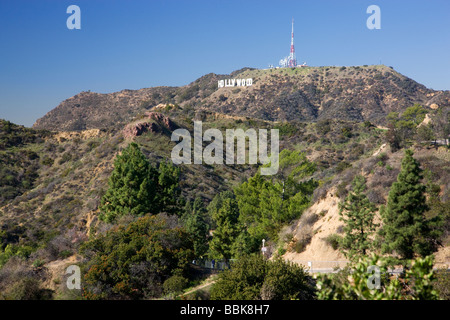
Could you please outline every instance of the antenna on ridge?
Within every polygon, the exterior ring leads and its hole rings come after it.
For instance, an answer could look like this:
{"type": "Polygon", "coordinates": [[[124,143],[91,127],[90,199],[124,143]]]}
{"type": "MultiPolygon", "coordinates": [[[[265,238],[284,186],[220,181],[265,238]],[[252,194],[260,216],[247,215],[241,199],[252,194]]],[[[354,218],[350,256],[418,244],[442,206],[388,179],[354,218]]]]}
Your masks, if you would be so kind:
{"type": "Polygon", "coordinates": [[[288,61],[288,67],[296,67],[297,65],[296,57],[295,56],[294,37],[294,18],[292,18],[292,27],[291,40],[291,44],[290,53],[288,61]]]}
{"type": "MultiPolygon", "coordinates": [[[[289,67],[296,67],[298,66],[296,57],[295,53],[294,38],[294,18],[292,18],[292,22],[291,41],[290,52],[289,56],[285,57],[285,58],[280,60],[279,64],[282,68],[289,67]]],[[[302,66],[306,66],[306,63],[302,65],[302,66]]]]}

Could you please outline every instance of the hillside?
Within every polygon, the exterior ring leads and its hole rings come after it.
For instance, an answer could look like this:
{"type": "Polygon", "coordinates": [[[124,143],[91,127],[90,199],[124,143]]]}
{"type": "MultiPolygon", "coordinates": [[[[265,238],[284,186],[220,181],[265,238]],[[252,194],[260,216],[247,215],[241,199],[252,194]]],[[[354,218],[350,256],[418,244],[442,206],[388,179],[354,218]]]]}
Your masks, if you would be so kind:
{"type": "MultiPolygon", "coordinates": [[[[169,158],[175,142],[171,141],[172,132],[178,128],[186,129],[193,135],[193,119],[203,120],[203,130],[214,127],[224,133],[226,129],[279,129],[281,150],[302,153],[316,167],[310,178],[318,183],[307,197],[309,207],[299,216],[288,221],[278,235],[266,243],[270,253],[302,264],[306,261],[344,260],[331,237],[342,235],[337,204],[347,195],[354,176],[360,173],[367,178],[368,198],[378,207],[386,203],[387,195],[400,170],[404,149],[390,150],[387,130],[380,128],[386,121],[387,114],[392,111],[402,111],[416,103],[423,104],[428,113],[425,122],[432,124],[439,112],[450,107],[449,92],[432,91],[384,66],[364,67],[328,67],[260,70],[245,68],[228,75],[208,74],[184,87],[160,87],[103,94],[84,92],[66,100],[42,118],[30,129],[1,120],[0,125],[0,249],[0,298],[7,298],[24,277],[33,278],[43,291],[50,289],[55,298],[80,298],[64,288],[64,268],[73,262],[88,267],[92,257],[79,251],[84,244],[122,226],[129,226],[137,218],[126,215],[114,223],[99,220],[101,200],[108,188],[108,180],[114,167],[114,159],[132,142],[136,142],[144,156],[155,168],[169,158]],[[217,80],[231,78],[253,78],[253,87],[217,88],[217,80]]],[[[258,165],[203,165],[179,165],[180,175],[178,185],[183,200],[192,201],[199,199],[204,211],[220,192],[234,190],[257,172],[258,165]]],[[[446,146],[432,146],[429,141],[421,141],[412,134],[406,139],[425,172],[423,183],[439,197],[438,205],[425,213],[430,217],[437,213],[448,214],[448,204],[450,199],[449,152],[446,146]]],[[[448,249],[450,245],[449,219],[446,215],[446,227],[436,259],[436,265],[443,266],[449,263],[448,249]]],[[[173,226],[177,218],[166,218],[173,226]]],[[[209,215],[210,231],[215,228],[209,215]]]]}
{"type": "Polygon", "coordinates": [[[227,75],[208,74],[185,86],[179,87],[159,87],[136,90],[128,90],[107,94],[102,94],[91,92],[82,92],[64,101],[54,109],[36,121],[33,128],[57,131],[68,131],[119,127],[130,121],[136,116],[160,104],[178,104],[188,113],[197,113],[202,111],[217,112],[224,114],[238,115],[273,121],[315,121],[323,119],[338,119],[352,121],[363,121],[368,120],[376,124],[384,124],[386,115],[392,111],[400,111],[415,103],[428,107],[434,103],[442,107],[450,106],[450,93],[446,91],[434,91],[400,74],[391,68],[381,65],[379,66],[345,67],[311,67],[291,69],[274,69],[264,70],[244,68],[227,75]],[[253,78],[253,85],[248,87],[218,88],[217,81],[231,78],[242,79],[253,78]]]}
{"type": "MultiPolygon", "coordinates": [[[[332,239],[333,235],[343,236],[343,223],[340,219],[338,204],[348,192],[352,177],[359,173],[366,177],[369,190],[367,194],[370,200],[378,205],[386,205],[389,188],[399,172],[404,151],[391,152],[388,146],[384,144],[370,157],[366,157],[354,162],[350,168],[335,176],[329,183],[327,187],[317,191],[314,203],[307,209],[299,220],[294,222],[285,232],[292,235],[292,240],[285,244],[287,251],[284,255],[284,259],[308,266],[308,262],[312,262],[312,269],[331,269],[335,267],[343,267],[348,260],[338,249],[332,239]],[[374,164],[377,160],[381,159],[382,154],[382,163],[374,164]]],[[[450,150],[443,148],[436,149],[424,148],[417,148],[414,155],[421,163],[425,171],[432,172],[433,180],[439,187],[444,200],[449,201],[448,188],[450,183],[449,176],[445,172],[449,170],[450,150]]],[[[443,245],[436,253],[435,268],[448,268],[450,264],[450,239],[448,232],[443,245]]],[[[378,214],[376,220],[379,224],[381,219],[378,214]]]]}

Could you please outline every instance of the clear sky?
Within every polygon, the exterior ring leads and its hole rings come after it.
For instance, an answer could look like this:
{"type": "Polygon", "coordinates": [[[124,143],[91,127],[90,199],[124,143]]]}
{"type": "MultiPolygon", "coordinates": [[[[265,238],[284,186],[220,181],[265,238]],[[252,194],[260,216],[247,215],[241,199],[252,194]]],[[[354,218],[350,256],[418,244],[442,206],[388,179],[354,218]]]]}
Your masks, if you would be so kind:
{"type": "Polygon", "coordinates": [[[312,66],[382,64],[393,67],[401,73],[433,89],[450,90],[450,0],[444,0],[275,0],[34,0],[0,0],[0,117],[19,124],[29,126],[65,99],[85,90],[103,93],[156,86],[178,86],[187,84],[210,72],[225,74],[244,67],[266,68],[270,64],[277,65],[280,59],[289,54],[291,19],[295,18],[295,47],[298,61],[312,66]],[[381,8],[381,30],[370,30],[366,27],[367,7],[374,4],[381,8]],[[69,30],[66,25],[68,5],[79,5],[81,12],[81,30],[69,30]]]}

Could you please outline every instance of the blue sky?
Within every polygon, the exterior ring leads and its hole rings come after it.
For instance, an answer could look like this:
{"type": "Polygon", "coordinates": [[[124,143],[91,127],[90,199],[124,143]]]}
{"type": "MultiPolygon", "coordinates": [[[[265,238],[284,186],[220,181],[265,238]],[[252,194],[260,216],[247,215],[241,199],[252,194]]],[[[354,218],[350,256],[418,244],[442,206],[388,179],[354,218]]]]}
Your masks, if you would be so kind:
{"type": "Polygon", "coordinates": [[[289,54],[291,19],[295,18],[295,46],[298,60],[312,66],[382,64],[394,67],[397,71],[433,89],[450,90],[450,1],[446,0],[340,0],[299,0],[295,1],[279,0],[192,0],[186,1],[164,0],[0,0],[0,117],[28,127],[63,100],[85,89],[102,93],[164,85],[169,86],[185,85],[210,72],[224,74],[245,67],[265,68],[270,64],[276,65],[280,59],[289,54]],[[67,7],[74,4],[81,8],[81,30],[70,30],[66,27],[67,7]],[[370,30],[366,27],[367,7],[374,4],[381,8],[381,30],[370,30]]]}

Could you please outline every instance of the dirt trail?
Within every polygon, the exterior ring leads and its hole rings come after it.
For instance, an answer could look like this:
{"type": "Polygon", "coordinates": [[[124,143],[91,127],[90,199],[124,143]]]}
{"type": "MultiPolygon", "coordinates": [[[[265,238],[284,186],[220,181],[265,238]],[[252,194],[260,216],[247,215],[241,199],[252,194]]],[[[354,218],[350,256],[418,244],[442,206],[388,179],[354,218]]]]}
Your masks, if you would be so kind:
{"type": "Polygon", "coordinates": [[[193,293],[197,291],[205,288],[215,283],[216,281],[216,275],[211,275],[211,276],[207,278],[205,282],[199,285],[184,293],[179,296],[185,296],[193,293]]]}

